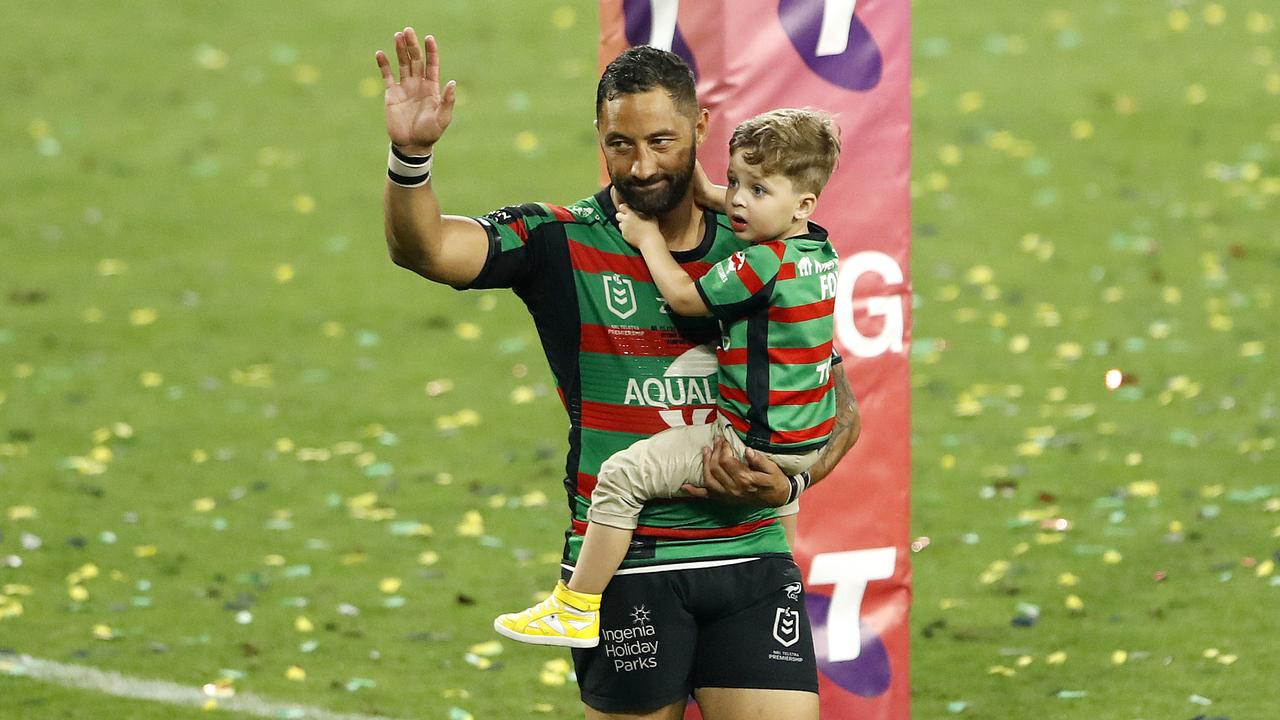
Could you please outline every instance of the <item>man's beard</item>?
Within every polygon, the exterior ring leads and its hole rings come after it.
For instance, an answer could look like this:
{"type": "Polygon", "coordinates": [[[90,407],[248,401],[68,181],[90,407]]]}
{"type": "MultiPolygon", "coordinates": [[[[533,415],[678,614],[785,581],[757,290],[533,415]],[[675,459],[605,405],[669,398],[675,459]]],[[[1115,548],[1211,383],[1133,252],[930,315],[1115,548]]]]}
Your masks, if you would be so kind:
{"type": "Polygon", "coordinates": [[[664,173],[653,176],[645,185],[637,185],[632,178],[623,179],[611,177],[615,188],[625,203],[640,214],[656,218],[664,215],[674,209],[684,198],[692,181],[696,159],[693,152],[689,150],[687,166],[680,173],[664,173]],[[663,188],[655,190],[645,189],[665,180],[663,188]]]}

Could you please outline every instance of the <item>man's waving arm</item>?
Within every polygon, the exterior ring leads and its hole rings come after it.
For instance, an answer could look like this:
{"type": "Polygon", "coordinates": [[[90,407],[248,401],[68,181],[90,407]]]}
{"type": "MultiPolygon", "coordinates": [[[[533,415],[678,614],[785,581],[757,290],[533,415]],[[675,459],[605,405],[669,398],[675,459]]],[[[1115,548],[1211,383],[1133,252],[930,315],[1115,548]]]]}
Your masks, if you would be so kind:
{"type": "MultiPolygon", "coordinates": [[[[460,287],[471,283],[483,269],[488,253],[488,237],[484,228],[472,218],[443,215],[428,173],[426,182],[415,187],[405,187],[388,177],[384,197],[384,225],[389,254],[396,264],[434,281],[460,287]]],[[[399,83],[393,76],[388,58],[381,50],[376,53],[376,59],[385,87],[385,111],[387,132],[395,149],[414,164],[422,165],[451,122],[455,99],[455,83],[451,80],[442,90],[439,81],[439,52],[435,37],[428,35],[425,39],[425,54],[412,27],[394,35],[399,68],[399,83]]]]}

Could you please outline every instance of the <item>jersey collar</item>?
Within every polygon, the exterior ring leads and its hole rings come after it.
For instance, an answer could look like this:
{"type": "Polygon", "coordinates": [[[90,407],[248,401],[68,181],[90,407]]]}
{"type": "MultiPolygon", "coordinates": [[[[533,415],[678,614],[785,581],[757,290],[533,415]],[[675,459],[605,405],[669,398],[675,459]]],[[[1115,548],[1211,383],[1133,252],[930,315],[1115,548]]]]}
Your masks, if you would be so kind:
{"type": "MultiPolygon", "coordinates": [[[[672,256],[677,263],[683,263],[700,260],[710,252],[716,238],[718,223],[718,217],[716,213],[703,208],[704,235],[698,246],[688,250],[671,252],[672,256]]],[[[608,224],[618,229],[616,217],[616,207],[612,200],[611,191],[613,187],[611,183],[594,196],[608,224]]],[[[825,240],[825,229],[822,234],[825,240]]]]}
{"type": "Polygon", "coordinates": [[[809,239],[824,242],[828,242],[828,232],[826,229],[814,222],[808,220],[808,227],[806,233],[787,238],[787,240],[804,239],[809,239]]]}

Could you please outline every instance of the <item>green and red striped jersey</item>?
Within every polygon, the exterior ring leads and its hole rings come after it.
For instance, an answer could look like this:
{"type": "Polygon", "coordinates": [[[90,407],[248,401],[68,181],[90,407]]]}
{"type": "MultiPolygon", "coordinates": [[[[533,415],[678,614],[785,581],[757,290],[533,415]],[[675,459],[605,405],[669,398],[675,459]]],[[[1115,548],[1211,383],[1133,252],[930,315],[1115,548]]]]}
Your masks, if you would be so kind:
{"type": "MultiPolygon", "coordinates": [[[[569,418],[569,447],[565,483],[572,523],[566,532],[565,561],[575,563],[599,467],[612,454],[666,428],[713,421],[717,400],[715,347],[720,337],[718,322],[712,317],[686,318],[670,313],[639,253],[625,242],[615,221],[615,209],[608,189],[568,207],[537,203],[503,208],[478,218],[490,237],[489,257],[471,288],[511,288],[524,301],[532,317],[569,418]]],[[[642,510],[632,546],[622,568],[789,553],[784,534],[773,508],[752,508],[690,498],[651,502],[642,510]]],[[[672,255],[694,279],[703,276],[712,266],[746,247],[730,230],[724,216],[704,212],[705,232],[697,248],[672,255]]]]}
{"type": "Polygon", "coordinates": [[[833,313],[838,277],[838,258],[823,228],[810,222],[808,234],[757,244],[731,255],[694,282],[707,307],[722,322],[722,340],[717,353],[719,410],[747,446],[771,453],[803,453],[820,447],[829,439],[834,422],[834,401],[832,377],[833,313]]]}

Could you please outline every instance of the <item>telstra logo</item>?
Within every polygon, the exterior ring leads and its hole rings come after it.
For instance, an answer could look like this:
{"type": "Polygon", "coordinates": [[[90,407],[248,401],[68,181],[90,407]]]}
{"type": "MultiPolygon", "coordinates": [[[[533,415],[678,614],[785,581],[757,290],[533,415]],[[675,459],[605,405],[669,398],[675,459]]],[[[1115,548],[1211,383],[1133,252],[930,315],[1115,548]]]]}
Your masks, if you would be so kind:
{"type": "MultiPolygon", "coordinates": [[[[862,92],[875,88],[880,82],[883,66],[881,50],[868,29],[855,13],[858,0],[779,0],[778,17],[795,50],[814,73],[828,82],[846,89],[862,92]]],[[[677,25],[680,0],[623,0],[626,38],[630,46],[649,45],[673,52],[684,60],[697,76],[698,70],[694,53],[677,25]]]]}

